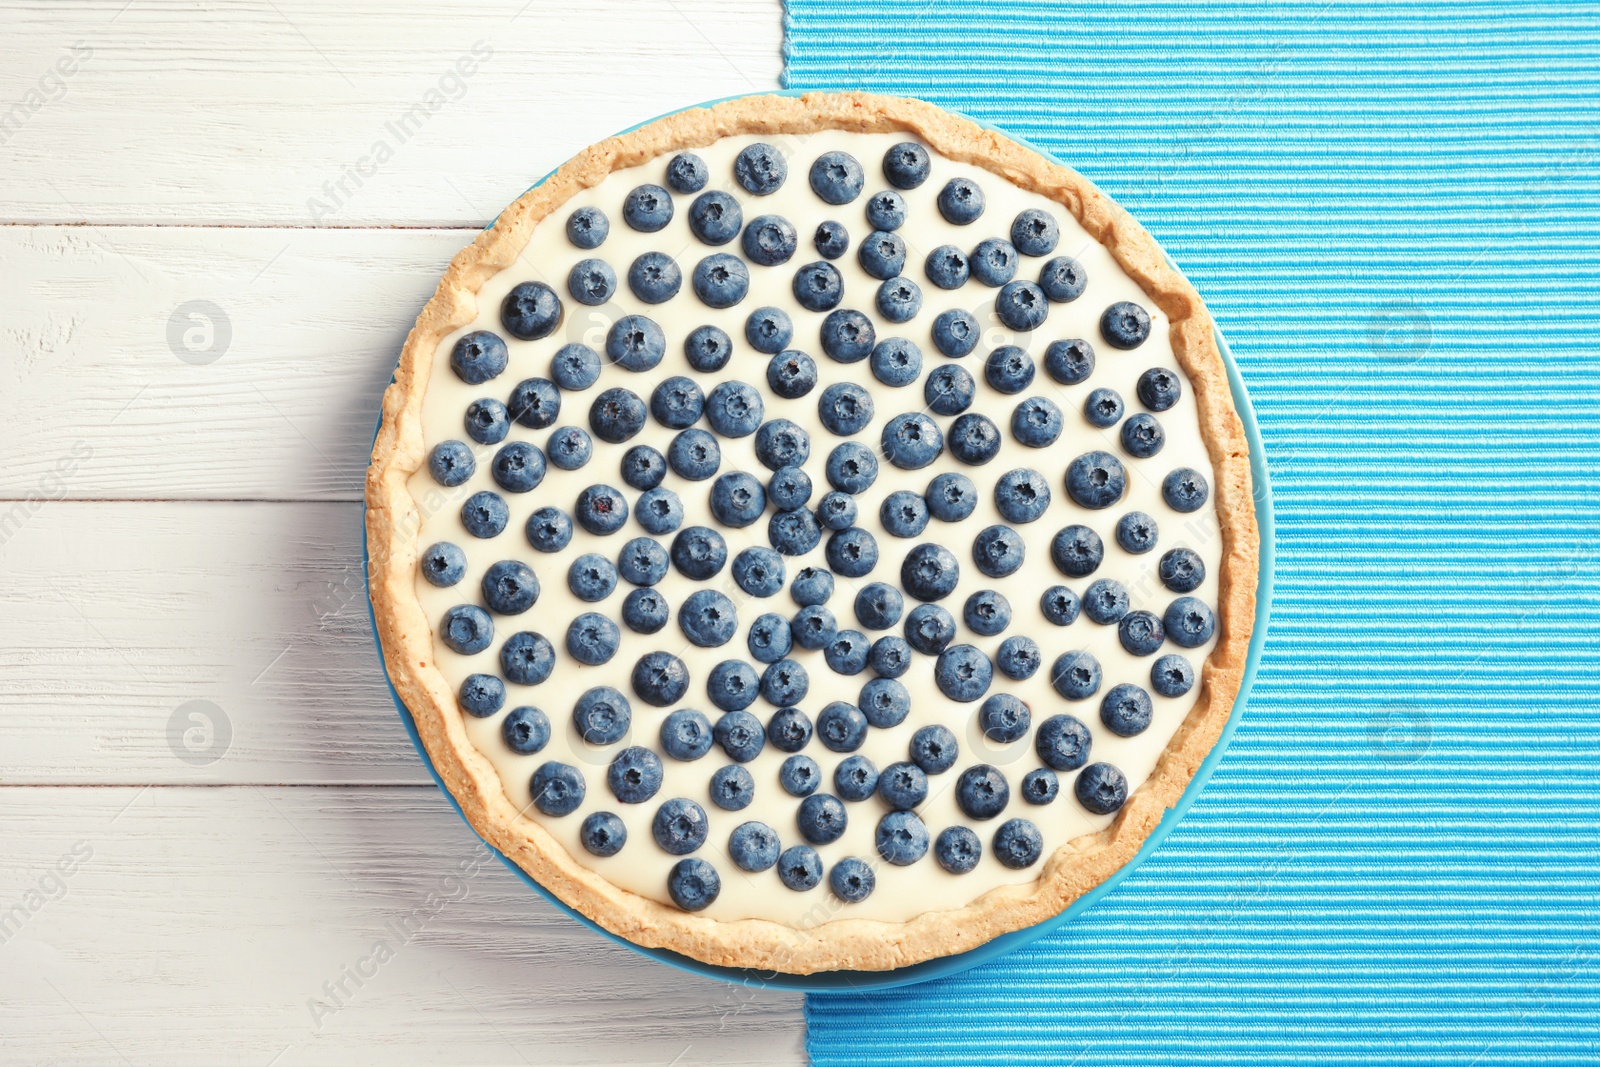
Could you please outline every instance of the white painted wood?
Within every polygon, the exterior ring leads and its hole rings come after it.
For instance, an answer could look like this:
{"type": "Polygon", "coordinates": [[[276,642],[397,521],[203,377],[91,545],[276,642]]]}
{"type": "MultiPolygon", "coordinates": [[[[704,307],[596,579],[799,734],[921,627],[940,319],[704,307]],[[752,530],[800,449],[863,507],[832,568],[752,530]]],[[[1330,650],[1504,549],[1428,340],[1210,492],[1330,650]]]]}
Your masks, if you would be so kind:
{"type": "Polygon", "coordinates": [[[670,970],[600,938],[543,902],[491,858],[438,792],[431,788],[0,788],[0,974],[0,1059],[14,1064],[401,1064],[779,1064],[803,1062],[799,996],[733,987],[670,970]]]}
{"type": "Polygon", "coordinates": [[[4,0],[0,16],[0,220],[54,222],[276,223],[290,225],[481,225],[535,179],[584,146],[647,118],[704,100],[777,87],[782,30],[778,0],[483,0],[471,5],[440,4],[439,0],[213,0],[203,6],[159,0],[4,0]],[[327,194],[381,140],[394,152],[344,194],[327,194]],[[324,214],[307,204],[314,196],[330,206],[324,214]],[[425,110],[434,91],[440,106],[425,110]]]}

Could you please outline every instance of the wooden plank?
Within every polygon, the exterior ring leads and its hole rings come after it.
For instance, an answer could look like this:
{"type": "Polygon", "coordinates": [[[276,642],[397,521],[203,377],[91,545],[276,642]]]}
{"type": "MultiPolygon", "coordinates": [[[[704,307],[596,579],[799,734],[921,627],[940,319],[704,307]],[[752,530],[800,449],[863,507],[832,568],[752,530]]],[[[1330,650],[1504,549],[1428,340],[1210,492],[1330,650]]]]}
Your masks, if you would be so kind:
{"type": "Polygon", "coordinates": [[[0,1014],[6,1062],[36,1064],[423,1064],[776,1064],[804,1062],[799,995],[739,988],[679,973],[609,942],[555,911],[490,857],[437,791],[431,788],[128,788],[0,789],[0,963],[8,980],[0,1014]]]}
{"type": "Polygon", "coordinates": [[[307,0],[221,0],[201,6],[142,0],[69,0],[48,4],[8,0],[0,6],[0,160],[0,221],[325,225],[480,225],[537,178],[585,145],[661,113],[722,96],[776,88],[781,64],[781,14],[778,0],[674,0],[654,5],[625,0],[494,0],[442,13],[433,0],[361,0],[329,5],[307,0]]]}

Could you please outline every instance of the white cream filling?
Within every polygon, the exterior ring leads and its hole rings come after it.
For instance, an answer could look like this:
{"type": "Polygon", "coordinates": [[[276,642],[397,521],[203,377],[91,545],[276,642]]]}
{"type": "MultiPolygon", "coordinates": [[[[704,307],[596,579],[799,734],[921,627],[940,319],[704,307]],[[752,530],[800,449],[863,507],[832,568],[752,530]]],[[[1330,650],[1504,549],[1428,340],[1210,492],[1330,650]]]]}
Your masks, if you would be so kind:
{"type": "MultiPolygon", "coordinates": [[[[1038,607],[1048,585],[1065,584],[1081,595],[1094,579],[1115,578],[1128,586],[1132,607],[1161,615],[1174,596],[1156,577],[1156,564],[1166,550],[1189,547],[1205,561],[1207,580],[1193,594],[1215,608],[1221,543],[1214,506],[1183,516],[1164,505],[1159,486],[1169,470],[1212,471],[1186,376],[1183,399],[1157,417],[1166,433],[1166,446],[1153,459],[1133,460],[1120,446],[1117,428],[1093,428],[1081,414],[1085,397],[1095,388],[1115,389],[1133,414],[1139,405],[1135,381],[1151,366],[1176,370],[1167,319],[1063,207],[985,171],[933,155],[932,175],[904,196],[907,275],[922,288],[922,311],[908,324],[888,324],[875,312],[878,284],[855,258],[861,241],[871,232],[863,216],[872,193],[889,188],[880,168],[885,150],[911,136],[830,131],[805,136],[733,137],[696,151],[710,165],[710,189],[723,188],[741,202],[745,220],[778,213],[797,226],[796,256],[778,268],[750,264],[749,295],[724,310],[707,308],[692,292],[693,266],[705,255],[720,251],[742,255],[737,240],[717,248],[702,245],[688,229],[689,194],[676,194],[671,224],[652,235],[629,229],[621,215],[625,195],[638,184],[666,185],[666,155],[581,192],[538,227],[516,265],[487,280],[475,321],[441,340],[423,406],[424,439],[464,441],[475,450],[478,470],[465,485],[446,490],[432,480],[425,464],[409,484],[424,514],[418,546],[449,540],[466,551],[465,579],[452,588],[436,588],[418,575],[416,595],[433,626],[456,603],[482,603],[479,585],[485,569],[501,558],[525,560],[539,575],[542,591],[527,614],[495,617],[495,641],[482,653],[463,657],[436,641],[434,660],[453,689],[474,672],[499,674],[499,647],[513,632],[532,629],[556,646],[557,666],[543,685],[508,685],[505,709],[485,720],[464,716],[467,735],[499,772],[509,798],[580,861],[618,886],[667,903],[667,874],[678,859],[655,845],[650,825],[660,803],[680,795],[699,802],[710,819],[707,843],[697,853],[721,874],[721,895],[702,913],[717,919],[762,918],[804,928],[836,917],[904,921],[924,912],[959,908],[997,886],[1037,879],[1043,864],[1009,870],[992,857],[992,833],[1008,818],[1032,820],[1043,834],[1046,857],[1063,843],[1104,827],[1112,817],[1085,812],[1072,794],[1076,772],[1060,772],[1061,790],[1054,803],[1034,807],[1019,792],[1022,775],[1039,766],[1032,732],[1011,745],[988,740],[975,723],[979,704],[948,700],[934,684],[934,657],[919,656],[901,681],[912,694],[911,713],[899,727],[871,730],[861,751],[880,768],[907,759],[910,736],[921,726],[942,722],[958,735],[962,757],[950,771],[930,777],[929,799],[917,809],[933,838],[948,825],[971,825],[986,850],[979,865],[964,875],[947,874],[930,852],[901,868],[877,859],[875,824],[889,809],[878,797],[847,803],[849,826],[839,841],[816,847],[826,868],[851,855],[874,864],[877,888],[864,902],[845,905],[819,886],[802,894],[783,887],[775,870],[741,872],[726,853],[730,833],[744,821],[762,820],[779,833],[784,846],[805,843],[794,822],[799,802],[779,787],[778,769],[787,755],[770,744],[746,767],[757,782],[754,803],[725,812],[709,800],[707,781],[715,770],[731,762],[719,748],[688,764],[663,756],[665,782],[651,802],[619,804],[605,784],[610,758],[631,743],[659,749],[658,727],[670,711],[638,700],[627,683],[633,663],[646,651],[667,650],[685,661],[692,679],[683,706],[720,714],[704,695],[713,665],[729,657],[750,661],[745,642],[749,623],[767,611],[793,616],[789,590],[758,600],[740,592],[727,569],[706,585],[720,589],[738,605],[740,629],[727,646],[705,649],[688,644],[677,625],[677,610],[700,585],[673,571],[658,585],[674,616],[657,635],[640,635],[620,626],[626,582],[599,605],[580,602],[566,587],[568,566],[580,553],[598,551],[614,560],[626,540],[646,533],[633,516],[616,535],[593,537],[577,528],[566,550],[536,553],[524,539],[525,520],[542,505],[572,513],[581,489],[606,483],[636,496],[618,472],[627,447],[648,443],[664,453],[676,432],[650,420],[637,437],[619,446],[594,439],[594,458],[575,472],[549,465],[542,484],[527,494],[508,493],[494,485],[489,464],[500,446],[474,445],[462,429],[466,406],[485,395],[505,401],[519,380],[549,376],[551,357],[563,344],[580,341],[602,354],[609,325],[624,314],[646,314],[665,329],[666,357],[644,373],[605,365],[599,383],[584,392],[565,392],[554,428],[531,430],[513,422],[507,441],[527,440],[543,449],[555,428],[569,424],[588,430],[591,401],[606,387],[626,386],[647,401],[658,382],[674,375],[694,377],[707,390],[719,380],[744,381],[762,392],[767,418],[788,418],[811,434],[812,505],[829,489],[822,465],[839,439],[822,426],[816,403],[826,385],[853,381],[873,393],[877,415],[857,439],[877,451],[883,426],[894,414],[922,410],[925,375],[948,359],[932,343],[935,316],[949,308],[966,308],[986,327],[976,352],[959,361],[978,381],[975,403],[1002,431],[1000,454],[984,467],[967,467],[945,452],[931,467],[909,472],[882,461],[857,523],[876,537],[881,559],[868,577],[839,577],[829,606],[843,628],[862,629],[852,609],[857,588],[875,580],[897,585],[904,554],[924,541],[945,544],[961,564],[960,585],[941,603],[957,620],[957,638],[993,655],[1007,636],[1032,636],[1043,653],[1043,667],[1031,679],[1013,682],[997,670],[989,693],[1011,692],[1031,706],[1033,726],[1058,713],[1073,714],[1092,731],[1091,761],[1112,762],[1128,776],[1130,794],[1150,775],[1200,687],[1170,700],[1154,693],[1148,680],[1153,657],[1130,656],[1120,645],[1115,626],[1048,624],[1038,607]],[[1015,336],[993,316],[994,290],[971,280],[955,292],[929,283],[922,270],[927,252],[948,242],[969,251],[988,236],[1008,239],[1011,220],[1026,207],[1047,209],[1062,231],[1055,255],[1073,255],[1088,272],[1086,291],[1073,303],[1051,304],[1045,325],[1015,336]],[[820,259],[810,241],[818,223],[841,221],[852,237],[844,257],[832,261],[845,280],[842,304],[872,318],[879,338],[905,336],[921,348],[921,377],[909,387],[894,389],[875,381],[868,362],[838,364],[821,352],[818,329],[826,315],[801,309],[789,287],[797,268],[820,259]],[[1002,473],[1022,466],[1046,477],[1053,500],[1040,520],[1012,527],[1024,538],[1028,563],[1005,578],[986,578],[970,560],[973,536],[1001,521],[991,487],[1002,473]],[[923,491],[936,474],[964,472],[979,486],[981,503],[968,519],[954,524],[931,521],[922,535],[907,540],[887,535],[878,519],[878,505],[893,490],[923,491]],[[786,310],[796,326],[792,345],[815,359],[821,380],[811,394],[791,401],[774,395],[765,382],[768,357],[744,343],[744,319],[763,305],[786,310]],[[525,343],[509,336],[498,321],[502,298],[514,285],[531,278],[547,282],[563,299],[566,319],[551,337],[525,343]],[[1099,512],[1073,504],[1063,487],[1066,464],[1094,448],[1116,455],[1129,472],[1121,503],[1099,512]],[[627,737],[612,746],[590,747],[576,735],[570,713],[577,698],[594,685],[613,685],[630,697],[634,721],[627,737]],[[529,778],[551,759],[576,766],[586,777],[587,799],[572,815],[548,817],[530,806],[529,778]],[[961,769],[992,763],[1004,773],[1013,792],[1009,807],[995,820],[975,822],[958,809],[954,788],[961,769]],[[509,368],[479,386],[464,384],[449,368],[452,345],[470,330],[493,330],[508,342],[509,368]],[[834,208],[811,192],[807,176],[812,161],[825,150],[849,151],[862,163],[867,180],[856,202],[834,208]],[[619,653],[605,666],[583,667],[566,654],[564,640],[569,621],[584,611],[600,611],[620,621],[619,653]],[[778,192],[765,198],[747,195],[733,179],[733,159],[746,144],[766,141],[788,155],[789,178],[778,192]],[[625,283],[629,264],[646,250],[673,254],[684,272],[678,296],[661,306],[636,301],[625,283]],[[1067,579],[1050,562],[1049,541],[1063,526],[1082,522],[1105,541],[1105,561],[1089,579],[1067,579]],[[1135,738],[1117,738],[1098,719],[1100,699],[1115,683],[1132,682],[1151,692],[1153,725],[1135,738]],[[1063,410],[1066,430],[1052,447],[1020,446],[1009,431],[1012,409],[1027,396],[1047,396],[1063,410]],[[1050,684],[1050,665],[1059,653],[1087,649],[1105,672],[1095,697],[1079,702],[1062,700],[1050,684]],[[1005,396],[983,383],[983,355],[1001,344],[1025,346],[1039,367],[1032,386],[1005,396]],[[1150,338],[1125,353],[1100,340],[1098,320],[1105,307],[1119,300],[1136,300],[1152,314],[1150,338]],[[1042,356],[1051,341],[1083,337],[1096,348],[1096,371],[1083,384],[1061,387],[1047,375],[1042,356]],[[566,292],[570,267],[589,256],[607,260],[618,276],[618,295],[604,307],[584,307],[566,292]],[[683,356],[683,340],[697,325],[715,324],[735,340],[732,361],[720,373],[699,376],[683,356]],[[535,755],[517,755],[501,740],[508,711],[526,704],[543,709],[553,725],[548,747],[535,755]],[[1011,602],[1013,623],[997,637],[978,637],[961,624],[965,598],[982,588],[998,590],[1011,602]],[[502,535],[481,541],[464,530],[459,505],[475,491],[498,491],[510,507],[510,522],[502,535]],[[944,183],[964,175],[980,184],[988,200],[985,214],[967,226],[947,223],[934,205],[944,183]],[[579,826],[590,812],[620,815],[629,834],[616,856],[597,859],[579,841],[579,826]],[[1155,551],[1131,556],[1116,544],[1115,523],[1126,511],[1141,510],[1156,518],[1161,536],[1155,551]],[[569,212],[588,204],[607,213],[611,228],[597,250],[570,245],[563,231],[569,212]]],[[[730,560],[748,545],[766,545],[767,518],[741,531],[724,529],[711,517],[711,481],[690,482],[669,472],[664,485],[677,493],[685,508],[684,524],[716,527],[727,540],[730,560]]],[[[821,654],[797,648],[790,654],[809,671],[810,691],[801,706],[813,720],[828,702],[856,702],[872,670],[846,677],[829,670],[821,654]]],[[[721,440],[722,472],[751,472],[765,484],[770,474],[755,456],[755,436],[721,440]]],[[[803,751],[822,766],[823,793],[846,755],[831,752],[814,737],[803,751]]],[[[824,568],[827,534],[806,557],[785,557],[787,579],[806,565],[824,568]]],[[[1183,650],[1169,639],[1158,654],[1180,652],[1199,670],[1212,645],[1183,650]]],[[[1034,279],[1046,258],[1022,257],[1018,279],[1034,279]]],[[[764,722],[777,710],[759,698],[749,710],[764,722]]],[[[954,417],[934,417],[947,434],[954,417]]]]}

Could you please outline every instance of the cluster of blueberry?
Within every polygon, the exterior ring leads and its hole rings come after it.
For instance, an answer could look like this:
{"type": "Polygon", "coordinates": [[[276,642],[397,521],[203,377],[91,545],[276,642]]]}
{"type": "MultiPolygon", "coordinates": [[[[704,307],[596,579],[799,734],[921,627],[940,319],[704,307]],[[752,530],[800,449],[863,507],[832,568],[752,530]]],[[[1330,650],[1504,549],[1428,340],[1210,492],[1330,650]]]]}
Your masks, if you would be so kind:
{"type": "MultiPolygon", "coordinates": [[[[896,727],[910,712],[910,695],[899,681],[917,653],[936,657],[934,682],[949,699],[976,703],[983,733],[1002,744],[1024,740],[1032,729],[1030,708],[1010,694],[987,695],[996,674],[1026,680],[1044,665],[1039,644],[1024,634],[1004,639],[993,659],[972,644],[955,644],[956,618],[939,603],[957,588],[961,563],[943,544],[920,543],[907,554],[895,584],[876,580],[859,587],[852,609],[864,631],[904,630],[875,638],[841,625],[828,606],[836,575],[864,579],[877,567],[879,546],[859,521],[858,497],[876,482],[880,457],[901,470],[922,470],[945,452],[975,468],[999,454],[1001,428],[972,407],[978,382],[956,361],[925,375],[925,409],[886,420],[877,451],[853,439],[875,420],[874,395],[850,382],[819,391],[818,420],[840,438],[822,465],[830,489],[813,504],[809,434],[790,419],[768,418],[760,390],[728,380],[706,389],[688,376],[666,378],[645,398],[623,385],[603,389],[588,406],[588,429],[557,425],[564,397],[597,384],[603,357],[582,343],[557,350],[549,375],[520,381],[505,401],[484,397],[468,406],[464,432],[480,446],[498,446],[489,471],[500,491],[525,494],[541,484],[548,464],[577,471],[593,459],[596,441],[625,446],[652,420],[676,433],[665,451],[635,443],[623,452],[619,477],[637,496],[601,482],[582,490],[571,509],[539,507],[523,530],[538,553],[564,551],[578,529],[603,538],[635,518],[648,535],[630,538],[615,557],[585,551],[569,564],[566,585],[579,600],[598,605],[627,582],[620,623],[640,635],[662,631],[672,611],[657,587],[672,569],[700,583],[724,571],[747,596],[771,598],[788,585],[799,612],[762,614],[747,627],[750,659],[724,659],[706,677],[706,698],[723,713],[714,727],[701,712],[681,707],[664,718],[659,742],[668,759],[698,760],[717,744],[733,762],[711,775],[711,801],[729,811],[749,805],[756,785],[744,766],[769,743],[786,753],[779,784],[799,801],[797,826],[806,843],[782,848],[778,831],[758,821],[741,824],[728,844],[731,859],[746,872],[772,869],[795,891],[819,885],[824,871],[815,846],[838,840],[848,822],[845,802],[880,797],[890,809],[876,828],[877,853],[890,864],[914,864],[931,850],[943,869],[962,874],[977,865],[983,846],[971,828],[953,825],[933,837],[914,810],[928,795],[928,776],[952,769],[959,745],[945,726],[923,727],[911,738],[909,759],[881,770],[860,754],[837,764],[833,794],[821,792],[823,769],[802,751],[814,736],[833,753],[856,753],[871,727],[896,727]],[[768,515],[767,543],[733,555],[716,528],[684,524],[682,500],[665,484],[669,473],[686,482],[709,482],[709,507],[719,525],[742,530],[768,515]],[[820,651],[829,670],[845,676],[873,670],[856,703],[830,702],[813,721],[800,708],[810,684],[794,649],[820,651]],[[751,437],[769,480],[722,468],[721,440],[751,437]],[[827,570],[804,566],[790,582],[784,558],[807,555],[825,539],[827,570]],[[512,423],[550,432],[545,448],[507,439],[512,423]],[[765,726],[748,709],[759,697],[779,709],[765,726]]],[[[1070,256],[1046,260],[1036,282],[1015,280],[1022,256],[1047,257],[1060,239],[1050,214],[1028,209],[1014,219],[1009,240],[985,239],[969,254],[950,244],[930,253],[923,268],[932,285],[953,290],[971,279],[997,289],[996,314],[1016,331],[1042,325],[1050,303],[1077,299],[1087,278],[1070,256]]],[[[1211,639],[1214,617],[1192,593],[1205,578],[1200,556],[1180,547],[1164,554],[1157,571],[1177,597],[1163,615],[1131,610],[1128,590],[1114,579],[1095,580],[1080,597],[1063,584],[1046,589],[1039,603],[1049,622],[1112,625],[1129,654],[1153,656],[1167,640],[1192,649],[1211,639]]],[[[801,307],[827,313],[819,335],[823,354],[840,364],[868,360],[874,378],[892,388],[923,378],[922,351],[905,338],[878,339],[871,318],[846,308],[835,260],[850,247],[844,226],[826,221],[814,233],[820,260],[796,271],[792,290],[801,307]]],[[[1078,771],[1072,791],[1085,810],[1108,815],[1126,801],[1128,781],[1114,765],[1088,762],[1090,731],[1073,715],[1054,715],[1033,733],[1041,763],[1016,786],[1023,802],[1046,805],[1059,794],[1058,771],[1078,771]]],[[[881,319],[904,323],[921,311],[921,290],[903,275],[905,200],[891,189],[867,200],[870,233],[857,250],[862,269],[881,282],[875,304],[881,319]]],[[[495,639],[492,615],[521,615],[539,599],[539,578],[525,562],[500,560],[481,579],[483,603],[452,606],[442,619],[441,639],[463,655],[485,651],[495,639]]],[[[1023,541],[1013,527],[1042,518],[1053,496],[1041,472],[1019,467],[996,480],[993,500],[1003,520],[975,536],[971,561],[987,577],[1013,575],[1023,564],[1023,541]]],[[[763,266],[783,265],[797,252],[797,229],[777,214],[745,221],[738,199],[712,190],[691,202],[688,225],[700,242],[717,247],[740,237],[745,258],[763,266]]],[[[1139,414],[1110,388],[1091,391],[1082,414],[1094,427],[1116,428],[1128,456],[1149,459],[1166,443],[1157,417],[1181,397],[1177,375],[1156,367],[1138,379],[1139,414]]],[[[652,836],[677,862],[668,889],[681,908],[699,909],[715,898],[720,882],[713,866],[690,856],[706,840],[707,814],[695,801],[674,797],[657,808],[652,836]]],[[[888,536],[915,539],[934,521],[959,522],[974,513],[980,490],[964,473],[936,475],[923,493],[899,490],[884,497],[877,515],[888,536]]],[[[807,396],[819,385],[816,361],[790,346],[794,325],[782,308],[761,307],[746,316],[744,342],[766,356],[769,390],[786,401],[807,396]]],[[[1128,472],[1113,454],[1091,450],[1069,464],[1063,489],[1078,506],[1102,511],[1124,498],[1128,472]]],[[[524,341],[550,336],[563,318],[562,298],[536,280],[515,286],[499,308],[503,331],[524,341]]],[[[709,587],[685,598],[677,623],[691,646],[719,649],[737,637],[741,623],[731,598],[709,587]]],[[[666,332],[647,315],[626,315],[607,332],[604,360],[634,373],[652,370],[665,358],[666,332]]],[[[572,712],[579,735],[596,746],[619,743],[632,723],[630,701],[618,689],[601,685],[582,694],[572,712]]],[[[691,685],[687,664],[667,652],[648,652],[630,669],[633,695],[658,709],[679,704],[691,685]]],[[[693,269],[692,291],[709,308],[730,308],[748,295],[749,269],[739,256],[713,252],[693,269]]],[[[661,756],[635,745],[615,755],[606,782],[619,803],[650,802],[662,785],[661,756]]],[[[1008,807],[1013,789],[1000,769],[981,763],[958,774],[956,802],[972,820],[994,819],[1008,807]]],[[[552,674],[557,652],[544,635],[523,630],[503,642],[499,666],[506,681],[537,686],[552,674]]],[[[483,385],[507,369],[507,345],[495,331],[477,331],[459,339],[449,361],[461,381],[483,385]]],[[[546,815],[568,815],[583,804],[587,784],[579,769],[550,760],[532,778],[533,803],[546,815]]],[[[611,615],[584,611],[566,629],[565,652],[587,666],[610,662],[622,635],[611,615]]],[[[811,189],[827,204],[848,204],[863,193],[864,171],[851,155],[829,151],[810,168],[811,189]]],[[[1072,524],[1052,538],[1050,559],[1063,576],[1086,579],[1101,565],[1105,546],[1094,529],[1072,524]]],[[[678,295],[683,277],[673,258],[648,251],[630,265],[625,280],[639,302],[658,305],[678,295]]],[[[1140,685],[1117,684],[1101,699],[1100,720],[1117,736],[1135,736],[1151,724],[1152,700],[1140,685]]],[[[1023,398],[1009,418],[1014,440],[1042,449],[1059,440],[1065,416],[1049,398],[1023,398]]],[[[770,145],[751,145],[738,156],[734,176],[749,194],[768,195],[785,181],[788,164],[770,145]]],[[[1034,359],[1020,346],[999,346],[981,369],[989,388],[1014,396],[1034,383],[1034,359]]],[[[1065,700],[1084,701],[1101,690],[1101,665],[1082,650],[1055,659],[1050,682],[1065,700]]],[[[1038,861],[1044,844],[1035,824],[1016,817],[1001,824],[990,845],[1000,863],[1022,869],[1038,861]]],[[[627,194],[621,216],[634,231],[657,232],[674,217],[672,192],[646,184],[627,194]]],[[[1058,340],[1044,351],[1044,371],[1061,386],[1086,381],[1096,358],[1087,341],[1058,340]]],[[[1137,303],[1120,302],[1100,316],[1102,339],[1128,351],[1147,340],[1151,317],[1137,303]]],[[[734,350],[728,333],[707,324],[684,339],[685,357],[698,374],[721,372],[734,350]]],[[[510,523],[505,497],[485,489],[466,500],[460,518],[472,537],[493,539],[510,523]]],[[[572,268],[567,293],[582,305],[604,304],[617,292],[616,271],[592,257],[572,268]]],[[[543,710],[519,706],[503,722],[505,744],[522,755],[542,751],[552,728],[543,710]]],[[[968,596],[961,619],[978,636],[998,636],[1011,624],[1012,607],[997,590],[968,596]]],[[[940,352],[959,359],[975,350],[981,329],[968,311],[942,312],[930,330],[940,352]]],[[[476,471],[473,449],[463,441],[445,441],[430,453],[430,473],[444,486],[462,486],[476,471]]],[[[927,151],[907,142],[886,154],[883,173],[898,190],[918,187],[930,174],[927,151]]],[[[953,224],[971,224],[985,209],[982,188],[960,177],[941,190],[937,208],[953,224]]],[[[460,688],[460,707],[473,716],[497,714],[507,696],[500,676],[474,673],[460,688]]],[[[623,820],[603,810],[586,817],[579,836],[593,855],[612,856],[626,844],[623,820]]],[[[1204,506],[1210,490],[1202,474],[1182,467],[1165,476],[1162,497],[1178,513],[1204,506]]],[[[422,573],[433,585],[454,586],[467,571],[462,549],[442,541],[422,554],[422,573]]],[[[1196,671],[1180,653],[1154,660],[1150,686],[1169,698],[1190,691],[1196,671]]],[[[830,887],[844,901],[863,900],[874,888],[871,865],[846,858],[829,873],[830,887]]],[[[589,206],[570,214],[566,235],[580,249],[599,248],[610,230],[605,213],[589,206]]],[[[1156,548],[1157,522],[1134,510],[1116,522],[1116,542],[1131,554],[1156,548]]],[[[684,152],[666,170],[672,191],[697,194],[709,181],[704,161],[684,152]]]]}

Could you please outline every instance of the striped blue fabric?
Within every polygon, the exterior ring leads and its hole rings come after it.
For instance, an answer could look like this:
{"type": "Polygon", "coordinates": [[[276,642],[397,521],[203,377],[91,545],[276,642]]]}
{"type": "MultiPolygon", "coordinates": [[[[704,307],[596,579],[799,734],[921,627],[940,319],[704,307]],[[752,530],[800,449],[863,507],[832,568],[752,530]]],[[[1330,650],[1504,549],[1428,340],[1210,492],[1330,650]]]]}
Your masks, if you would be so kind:
{"type": "Polygon", "coordinates": [[[1209,0],[1177,6],[1125,0],[788,0],[787,79],[790,88],[854,88],[920,96],[1005,127],[1072,163],[1142,219],[1201,289],[1233,347],[1262,422],[1277,504],[1277,602],[1270,640],[1246,717],[1204,795],[1155,856],[1106,899],[1047,940],[982,969],[905,991],[808,999],[809,1048],[815,1064],[1599,1063],[1600,1055],[1600,417],[1600,6],[1584,3],[1209,0]]]}

